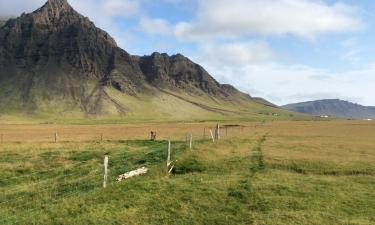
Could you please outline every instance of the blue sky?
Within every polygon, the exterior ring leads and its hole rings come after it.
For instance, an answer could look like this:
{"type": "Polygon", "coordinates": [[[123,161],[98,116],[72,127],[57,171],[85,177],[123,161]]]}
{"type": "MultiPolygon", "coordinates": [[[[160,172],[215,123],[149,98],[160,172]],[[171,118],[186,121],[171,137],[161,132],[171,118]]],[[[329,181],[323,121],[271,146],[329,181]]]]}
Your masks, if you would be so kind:
{"type": "MultiPolygon", "coordinates": [[[[366,105],[375,105],[375,53],[375,2],[370,0],[197,0],[70,0],[69,2],[80,12],[93,20],[95,24],[109,32],[116,40],[119,45],[131,54],[146,55],[156,51],[172,54],[181,53],[189,57],[206,68],[218,81],[231,84],[243,91],[255,96],[263,97],[277,104],[281,104],[327,98],[338,98],[366,105]]],[[[43,4],[44,0],[0,0],[0,17],[15,16],[25,11],[29,12],[43,4]]]]}

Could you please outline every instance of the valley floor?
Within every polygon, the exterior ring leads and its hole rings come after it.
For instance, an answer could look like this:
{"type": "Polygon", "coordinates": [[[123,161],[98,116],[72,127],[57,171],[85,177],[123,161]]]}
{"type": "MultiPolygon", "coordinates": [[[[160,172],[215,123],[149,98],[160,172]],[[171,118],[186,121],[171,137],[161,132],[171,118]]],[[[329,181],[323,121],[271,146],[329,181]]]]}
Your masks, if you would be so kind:
{"type": "Polygon", "coordinates": [[[322,121],[318,122],[300,121],[280,121],[276,122],[230,123],[222,125],[220,141],[213,143],[209,134],[215,123],[172,124],[94,125],[0,125],[0,134],[2,138],[0,145],[0,224],[190,224],[375,224],[375,123],[360,121],[322,121]],[[117,183],[117,175],[143,166],[150,168],[149,174],[117,183]],[[166,173],[167,140],[172,140],[172,158],[176,166],[171,175],[166,173]],[[107,188],[103,189],[103,157],[109,155],[109,179],[107,188]],[[193,148],[189,150],[186,133],[193,133],[193,148]],[[157,142],[148,141],[150,131],[157,131],[157,142]]]}

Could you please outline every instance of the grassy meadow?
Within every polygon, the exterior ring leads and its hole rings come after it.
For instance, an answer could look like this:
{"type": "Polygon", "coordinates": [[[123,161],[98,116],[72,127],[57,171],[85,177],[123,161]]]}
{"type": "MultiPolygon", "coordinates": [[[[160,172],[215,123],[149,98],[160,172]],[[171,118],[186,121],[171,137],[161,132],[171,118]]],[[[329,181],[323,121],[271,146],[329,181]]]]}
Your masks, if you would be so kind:
{"type": "Polygon", "coordinates": [[[0,224],[190,224],[355,224],[362,225],[375,223],[375,123],[360,121],[276,121],[272,122],[260,122],[228,123],[229,129],[221,128],[221,140],[214,143],[210,139],[209,129],[213,129],[215,123],[170,123],[111,125],[0,125],[0,132],[3,138],[0,148],[0,224]],[[149,174],[116,183],[117,175],[143,166],[150,168],[149,174]],[[166,175],[167,140],[172,140],[172,159],[176,162],[172,174],[166,175]],[[109,155],[110,176],[107,189],[103,189],[103,157],[105,153],[109,155]],[[150,130],[158,131],[158,142],[148,141],[150,130]],[[186,139],[186,133],[193,133],[193,149],[189,149],[186,139]],[[58,132],[58,143],[54,143],[54,132],[58,132]]]}

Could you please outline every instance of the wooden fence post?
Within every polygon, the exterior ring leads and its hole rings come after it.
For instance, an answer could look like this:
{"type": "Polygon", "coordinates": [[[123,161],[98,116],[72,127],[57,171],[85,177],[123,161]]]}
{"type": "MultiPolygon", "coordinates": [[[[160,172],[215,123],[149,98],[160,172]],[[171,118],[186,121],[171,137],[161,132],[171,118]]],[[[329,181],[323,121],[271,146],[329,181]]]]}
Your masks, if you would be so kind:
{"type": "Polygon", "coordinates": [[[100,140],[102,143],[103,141],[103,133],[101,133],[100,140]]]}
{"type": "Polygon", "coordinates": [[[213,142],[215,142],[215,141],[212,130],[210,128],[210,132],[211,136],[213,142]]]}
{"type": "Polygon", "coordinates": [[[151,133],[151,141],[156,141],[157,137],[157,132],[155,131],[156,132],[152,131],[151,131],[150,135],[151,133]]]}
{"type": "Polygon", "coordinates": [[[193,136],[191,132],[190,134],[190,139],[189,143],[190,141],[189,145],[190,149],[192,149],[193,141],[193,136]]]}
{"type": "Polygon", "coordinates": [[[108,171],[108,162],[109,160],[107,155],[105,155],[104,160],[104,175],[103,188],[106,188],[107,187],[108,171]]]}
{"type": "Polygon", "coordinates": [[[168,141],[168,145],[167,160],[167,166],[168,168],[170,164],[171,154],[171,141],[168,141]]]}
{"type": "Polygon", "coordinates": [[[215,130],[215,139],[218,140],[220,139],[220,127],[218,123],[215,130]]]}
{"type": "Polygon", "coordinates": [[[59,142],[58,141],[58,135],[56,131],[54,137],[55,143],[59,142]]]}
{"type": "Polygon", "coordinates": [[[168,149],[167,164],[167,174],[169,175],[172,171],[174,167],[173,162],[172,160],[171,162],[171,141],[168,141],[168,149]]]}
{"type": "Polygon", "coordinates": [[[207,138],[206,137],[206,128],[204,128],[203,139],[207,138]]]}

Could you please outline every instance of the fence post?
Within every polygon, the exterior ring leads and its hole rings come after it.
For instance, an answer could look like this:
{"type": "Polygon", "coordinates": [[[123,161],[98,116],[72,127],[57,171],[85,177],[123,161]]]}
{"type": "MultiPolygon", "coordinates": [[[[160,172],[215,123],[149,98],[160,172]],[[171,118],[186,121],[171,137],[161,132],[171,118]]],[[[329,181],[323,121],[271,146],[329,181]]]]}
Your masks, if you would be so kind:
{"type": "Polygon", "coordinates": [[[103,133],[101,133],[100,140],[102,143],[103,141],[103,133]]]}
{"type": "Polygon", "coordinates": [[[150,135],[151,133],[151,141],[156,141],[157,137],[157,133],[153,131],[151,131],[150,135]]]}
{"type": "Polygon", "coordinates": [[[170,163],[171,148],[171,141],[168,141],[168,145],[167,160],[167,167],[169,167],[170,163]]]}
{"type": "Polygon", "coordinates": [[[58,136],[57,132],[55,132],[54,137],[55,143],[59,142],[58,141],[58,136]]]}
{"type": "Polygon", "coordinates": [[[4,136],[5,135],[1,134],[1,143],[5,142],[4,141],[4,136]]]}
{"type": "Polygon", "coordinates": [[[192,149],[193,141],[193,136],[191,132],[190,134],[190,141],[189,145],[190,149],[192,149]]]}
{"type": "Polygon", "coordinates": [[[105,155],[104,160],[104,175],[103,188],[106,188],[107,187],[108,171],[108,162],[109,160],[107,155],[105,155]]]}
{"type": "Polygon", "coordinates": [[[210,132],[211,136],[213,142],[215,142],[215,141],[212,130],[210,128],[210,132]]]}
{"type": "Polygon", "coordinates": [[[220,139],[220,127],[218,123],[215,130],[215,139],[218,140],[220,139]]]}
{"type": "Polygon", "coordinates": [[[169,175],[172,171],[174,167],[173,162],[172,160],[171,162],[171,141],[168,141],[168,149],[167,164],[167,174],[169,175]]]}
{"type": "Polygon", "coordinates": [[[204,128],[203,140],[204,139],[206,138],[206,128],[204,128]]]}

